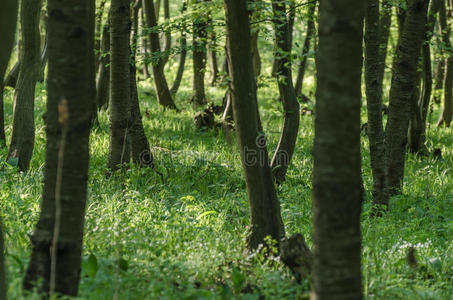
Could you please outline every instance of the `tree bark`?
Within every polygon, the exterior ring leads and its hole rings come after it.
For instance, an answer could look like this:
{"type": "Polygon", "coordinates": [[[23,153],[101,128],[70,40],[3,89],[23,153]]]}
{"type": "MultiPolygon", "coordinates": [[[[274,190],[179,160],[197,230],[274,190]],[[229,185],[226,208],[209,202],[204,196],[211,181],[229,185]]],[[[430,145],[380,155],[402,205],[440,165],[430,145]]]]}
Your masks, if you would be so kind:
{"type": "Polygon", "coordinates": [[[107,166],[111,171],[115,171],[123,164],[128,162],[126,152],[129,150],[126,144],[131,117],[130,82],[130,52],[129,48],[130,38],[130,0],[113,0],[111,4],[110,45],[111,53],[110,76],[110,133],[109,154],[107,166]]]}
{"type": "Polygon", "coordinates": [[[379,76],[380,67],[382,63],[380,55],[380,47],[379,8],[379,0],[367,0],[367,5],[365,23],[365,75],[368,124],[368,131],[371,165],[373,177],[373,205],[383,205],[388,206],[388,195],[385,188],[385,158],[384,135],[382,116],[382,85],[379,76]]]}
{"type": "Polygon", "coordinates": [[[30,261],[25,274],[23,285],[26,290],[36,289],[45,294],[49,293],[52,260],[56,261],[55,278],[55,292],[66,296],[77,296],[80,273],[88,172],[89,150],[89,137],[93,115],[93,107],[95,96],[94,51],[94,1],[84,0],[48,0],[49,24],[49,57],[47,85],[48,89],[47,110],[45,119],[47,142],[43,189],[40,216],[31,240],[32,252],[30,261]],[[56,242],[56,256],[51,256],[52,241],[56,242]],[[59,234],[54,238],[55,227],[59,229],[59,234]],[[57,172],[61,175],[57,181],[57,172]],[[63,220],[60,224],[56,220],[63,220]]]}
{"type": "Polygon", "coordinates": [[[226,18],[227,38],[227,53],[229,62],[229,71],[231,78],[230,84],[233,112],[235,121],[237,138],[241,155],[241,159],[248,193],[250,209],[250,233],[247,241],[249,249],[256,249],[260,244],[265,245],[265,238],[269,236],[278,242],[282,233],[281,229],[283,225],[280,213],[280,207],[272,178],[265,138],[261,131],[258,109],[250,43],[250,27],[248,19],[247,0],[224,0],[226,18]]]}
{"type": "Polygon", "coordinates": [[[153,167],[153,156],[150,150],[150,146],[144,130],[137,91],[136,76],[136,66],[135,62],[136,52],[136,48],[138,37],[137,35],[138,31],[138,18],[139,10],[141,6],[142,0],[136,0],[133,9],[131,40],[131,44],[130,83],[130,90],[131,112],[130,133],[131,155],[133,162],[137,165],[143,167],[153,167]]]}
{"type": "MultiPolygon", "coordinates": [[[[103,17],[106,0],[102,0],[100,3],[99,7],[96,12],[95,29],[95,34],[94,49],[96,58],[95,59],[95,69],[96,71],[100,70],[99,66],[102,62],[102,54],[101,43],[102,45],[101,35],[103,32],[102,19],[103,17]]],[[[109,20],[107,20],[108,24],[109,20]]]]}
{"type": "MultiPolygon", "coordinates": [[[[163,47],[162,49],[163,57],[162,57],[164,68],[168,60],[170,55],[171,49],[171,43],[172,39],[170,30],[166,30],[164,33],[163,43],[163,47]]],[[[165,0],[163,1],[164,5],[164,16],[165,22],[169,22],[170,18],[170,15],[169,0],[165,0]]]]}
{"type": "MultiPolygon", "coordinates": [[[[211,86],[215,86],[218,80],[218,76],[219,70],[218,70],[217,49],[217,38],[215,30],[213,26],[210,26],[209,31],[210,45],[209,43],[208,50],[208,59],[210,68],[211,76],[211,86]]],[[[212,20],[209,21],[212,22],[212,20]]]]}
{"type": "MultiPolygon", "coordinates": [[[[164,65],[161,56],[159,36],[158,32],[153,31],[150,32],[151,50],[154,57],[153,65],[153,69],[154,81],[156,87],[158,99],[159,104],[166,108],[174,109],[178,110],[174,102],[167,83],[163,69],[164,65]]],[[[155,29],[157,25],[155,9],[152,0],[143,0],[143,6],[146,16],[148,27],[155,29]]]]}
{"type": "Polygon", "coordinates": [[[276,60],[278,62],[276,75],[278,83],[280,97],[283,105],[284,115],[284,120],[283,127],[279,142],[271,163],[274,178],[279,185],[285,180],[286,173],[293,154],[298,134],[300,117],[299,110],[299,106],[293,85],[291,61],[290,57],[291,51],[291,43],[289,22],[286,13],[286,5],[276,0],[273,0],[272,3],[275,38],[278,49],[276,60]]]}
{"type": "MultiPolygon", "coordinates": [[[[180,45],[180,50],[179,63],[176,77],[170,90],[174,96],[177,92],[180,86],[182,79],[184,71],[186,58],[187,54],[187,43],[186,34],[184,30],[185,29],[181,30],[180,45]]],[[[187,9],[187,1],[183,1],[183,5],[181,10],[181,14],[184,14],[187,9]]]]}
{"type": "MultiPolygon", "coordinates": [[[[3,96],[3,79],[10,57],[14,41],[14,37],[17,19],[18,1],[14,0],[5,0],[0,11],[0,35],[3,41],[0,50],[0,117],[0,144],[5,141],[4,130],[3,96]]],[[[2,232],[3,224],[0,216],[0,300],[7,300],[6,290],[7,292],[6,273],[4,261],[4,249],[3,230],[2,232]]]]}
{"type": "Polygon", "coordinates": [[[317,70],[316,111],[314,149],[313,186],[313,220],[314,266],[312,275],[314,299],[320,300],[329,299],[363,299],[361,276],[361,243],[360,218],[363,195],[361,171],[360,136],[361,85],[362,53],[362,34],[365,3],[352,0],[320,0],[319,15],[319,46],[316,63],[317,70]]]}
{"type": "Polygon", "coordinates": [[[316,8],[317,3],[314,3],[309,6],[308,10],[307,19],[307,27],[306,34],[304,42],[302,49],[300,61],[298,67],[298,72],[295,86],[295,90],[296,96],[300,96],[302,92],[303,81],[305,73],[307,63],[308,59],[308,55],[310,48],[311,40],[313,36],[315,29],[315,22],[314,15],[316,8]]]}
{"type": "Polygon", "coordinates": [[[110,12],[107,21],[104,25],[103,28],[100,52],[100,61],[97,74],[96,81],[96,104],[99,110],[109,105],[110,87],[110,23],[110,12]]]}
{"type": "Polygon", "coordinates": [[[252,29],[251,38],[251,45],[252,59],[254,70],[255,78],[257,78],[261,73],[261,59],[258,45],[259,35],[259,28],[255,28],[257,29],[252,29]]]}
{"type": "Polygon", "coordinates": [[[40,37],[39,26],[42,1],[40,0],[29,3],[22,0],[20,13],[23,49],[20,59],[21,63],[14,98],[15,105],[14,112],[13,130],[8,155],[8,160],[14,158],[18,159],[18,166],[20,171],[28,171],[33,152],[35,135],[34,112],[34,106],[35,86],[39,78],[41,62],[40,57],[40,37]]]}
{"type": "Polygon", "coordinates": [[[428,0],[408,0],[407,15],[402,32],[399,38],[393,69],[392,80],[389,99],[389,112],[385,135],[387,184],[391,196],[400,193],[403,181],[407,139],[411,105],[411,98],[413,95],[415,84],[417,66],[423,40],[425,36],[428,0]]]}
{"type": "Polygon", "coordinates": [[[142,71],[145,79],[151,78],[148,70],[149,65],[148,52],[148,41],[143,35],[143,29],[145,26],[143,7],[140,9],[139,20],[139,35],[140,55],[142,56],[143,62],[142,71]]]}
{"type": "Polygon", "coordinates": [[[383,87],[383,83],[386,65],[386,60],[387,54],[388,44],[390,33],[391,22],[392,12],[392,2],[389,0],[382,0],[382,8],[379,21],[379,63],[377,71],[378,87],[382,95],[383,87]]]}
{"type": "Polygon", "coordinates": [[[447,13],[445,1],[441,1],[441,5],[439,9],[439,21],[442,37],[443,46],[447,49],[446,53],[445,66],[445,73],[443,86],[444,88],[444,104],[442,113],[439,120],[437,124],[438,127],[443,127],[441,126],[449,127],[451,123],[453,115],[453,90],[452,92],[453,84],[453,54],[451,40],[450,41],[451,30],[450,26],[447,22],[447,13]]]}
{"type": "Polygon", "coordinates": [[[435,72],[434,89],[434,93],[433,100],[434,102],[439,104],[441,101],[441,94],[442,94],[445,75],[445,61],[443,58],[439,58],[437,61],[435,72]]]}
{"type": "MultiPolygon", "coordinates": [[[[193,91],[192,100],[194,107],[205,105],[207,102],[205,92],[205,86],[204,82],[206,65],[206,42],[207,38],[208,16],[199,14],[193,19],[193,91]]],[[[196,3],[200,3],[200,0],[197,0],[196,3]]]]}

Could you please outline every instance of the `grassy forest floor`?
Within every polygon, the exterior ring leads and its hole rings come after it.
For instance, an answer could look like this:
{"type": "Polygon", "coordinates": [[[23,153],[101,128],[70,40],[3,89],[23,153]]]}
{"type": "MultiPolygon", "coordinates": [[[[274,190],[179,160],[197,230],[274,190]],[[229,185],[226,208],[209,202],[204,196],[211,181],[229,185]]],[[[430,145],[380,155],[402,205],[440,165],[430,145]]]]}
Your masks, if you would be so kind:
{"type": "MultiPolygon", "coordinates": [[[[244,255],[246,229],[248,222],[248,203],[237,146],[227,141],[219,129],[197,131],[193,123],[194,110],[187,101],[190,97],[190,82],[187,78],[177,97],[177,104],[183,112],[164,111],[157,105],[151,81],[142,81],[139,88],[145,129],[153,149],[158,170],[164,174],[165,182],[152,170],[132,167],[125,173],[106,178],[109,136],[108,113],[102,112],[99,117],[100,126],[93,129],[91,140],[91,155],[82,270],[79,299],[250,299],[301,299],[308,297],[309,285],[306,280],[298,285],[291,274],[276,259],[265,262],[261,255],[244,255]]],[[[450,129],[437,129],[433,124],[429,130],[429,148],[441,148],[443,158],[408,156],[403,195],[391,199],[390,211],[381,218],[369,217],[372,181],[367,137],[362,135],[363,175],[366,192],[362,221],[363,245],[363,284],[367,299],[453,299],[453,170],[453,135],[450,129]],[[415,269],[408,267],[406,256],[410,246],[416,247],[419,264],[415,269]]],[[[45,110],[45,87],[38,84],[36,103],[36,141],[30,173],[20,174],[6,163],[0,172],[0,209],[4,222],[10,299],[22,298],[21,282],[30,252],[29,237],[38,218],[44,166],[45,138],[42,116],[45,110]]],[[[303,116],[297,146],[286,182],[277,189],[288,234],[302,232],[311,246],[311,188],[313,116],[303,116]]],[[[278,89],[270,82],[259,89],[260,110],[271,154],[275,148],[280,132],[282,117],[281,103],[275,101],[278,89]]],[[[12,128],[12,90],[6,92],[6,121],[8,136],[12,128]]],[[[209,98],[220,105],[224,90],[209,87],[209,98]]],[[[0,149],[1,162],[6,157],[7,149],[0,149]]],[[[363,122],[367,115],[363,109],[363,122]]]]}

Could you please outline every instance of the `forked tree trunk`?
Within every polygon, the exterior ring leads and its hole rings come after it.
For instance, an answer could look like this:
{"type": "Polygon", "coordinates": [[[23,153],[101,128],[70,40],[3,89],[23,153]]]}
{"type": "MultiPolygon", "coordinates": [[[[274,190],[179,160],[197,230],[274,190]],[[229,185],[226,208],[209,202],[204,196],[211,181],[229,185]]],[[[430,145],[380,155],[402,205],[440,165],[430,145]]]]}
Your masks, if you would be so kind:
{"type": "MultiPolygon", "coordinates": [[[[3,120],[4,116],[3,111],[3,79],[10,57],[11,51],[13,47],[14,37],[17,19],[18,1],[14,0],[8,0],[3,2],[2,10],[0,10],[0,36],[3,38],[2,47],[0,47],[0,114],[0,147],[2,142],[2,130],[3,132],[3,143],[4,141],[4,124],[3,120]]],[[[4,261],[4,255],[5,251],[4,247],[2,218],[0,216],[0,300],[6,300],[7,285],[6,280],[6,273],[4,261]]]]}
{"type": "Polygon", "coordinates": [[[96,104],[99,110],[109,105],[110,87],[110,23],[110,12],[107,20],[103,27],[100,55],[100,61],[96,77],[96,104]]]}
{"type": "MultiPolygon", "coordinates": [[[[170,90],[174,96],[177,92],[180,86],[182,79],[184,71],[187,52],[187,43],[186,34],[184,30],[185,29],[181,30],[180,45],[180,50],[179,63],[176,77],[170,90]]],[[[184,14],[187,9],[187,1],[183,1],[183,5],[181,10],[181,14],[184,14]]]]}
{"type": "Polygon", "coordinates": [[[398,42],[397,50],[395,55],[389,99],[389,112],[385,135],[387,184],[391,196],[400,193],[403,181],[408,131],[411,105],[411,98],[413,95],[415,84],[417,66],[423,40],[425,36],[426,28],[426,21],[428,4],[428,0],[409,0],[408,3],[406,20],[398,42]]]}
{"type": "MultiPolygon", "coordinates": [[[[153,68],[154,82],[156,87],[158,99],[159,104],[166,108],[177,109],[169,89],[165,76],[163,68],[163,60],[161,59],[159,35],[158,32],[153,31],[148,35],[150,36],[151,48],[152,54],[156,57],[152,64],[153,68]]],[[[154,7],[152,0],[143,0],[143,8],[145,12],[147,21],[148,27],[155,28],[157,27],[156,15],[154,7]]]]}
{"type": "Polygon", "coordinates": [[[73,296],[77,295],[81,266],[81,259],[87,186],[89,153],[89,137],[93,115],[92,107],[94,103],[95,93],[94,66],[94,1],[86,0],[48,0],[49,24],[49,57],[47,85],[48,89],[46,124],[47,147],[43,189],[40,216],[31,240],[32,253],[23,284],[24,288],[29,291],[35,288],[45,294],[49,293],[51,273],[51,265],[55,266],[52,278],[55,278],[55,292],[62,295],[73,296]],[[60,233],[54,236],[55,231],[60,233]],[[51,252],[57,255],[51,256],[51,252]]]}
{"type": "Polygon", "coordinates": [[[283,105],[284,115],[283,127],[277,148],[272,159],[271,165],[274,178],[278,184],[282,183],[285,179],[286,173],[293,154],[298,134],[300,117],[299,110],[299,106],[293,85],[291,63],[290,57],[291,47],[290,29],[285,4],[276,0],[272,1],[275,38],[278,49],[276,60],[278,63],[276,73],[278,83],[280,98],[283,105]]]}
{"type": "Polygon", "coordinates": [[[365,75],[368,125],[368,131],[370,154],[371,166],[373,178],[373,205],[388,205],[388,197],[385,186],[385,158],[384,133],[382,115],[382,85],[379,80],[382,80],[379,73],[382,62],[380,59],[380,37],[379,20],[380,12],[378,0],[367,0],[365,24],[365,75]]]}
{"type": "Polygon", "coordinates": [[[361,275],[361,244],[360,217],[363,198],[361,171],[360,132],[362,50],[362,33],[365,2],[358,3],[354,0],[320,0],[319,13],[319,47],[316,61],[317,71],[316,111],[314,149],[313,186],[313,226],[314,260],[312,276],[313,296],[315,300],[346,299],[351,300],[363,298],[361,275]]]}
{"type": "Polygon", "coordinates": [[[304,42],[302,49],[300,61],[298,67],[298,72],[295,86],[295,90],[296,96],[300,96],[302,92],[303,81],[305,73],[310,48],[311,40],[313,36],[315,28],[315,22],[314,15],[316,8],[316,2],[309,6],[308,10],[307,19],[307,27],[306,34],[304,42]]]}
{"type": "Polygon", "coordinates": [[[227,35],[227,53],[229,61],[229,73],[231,77],[230,84],[233,110],[236,128],[236,133],[240,151],[249,200],[250,210],[250,234],[247,241],[249,249],[256,249],[261,244],[265,245],[265,238],[269,236],[279,242],[283,225],[280,213],[280,206],[272,179],[265,137],[260,131],[260,122],[258,112],[258,108],[250,43],[250,27],[248,19],[247,0],[224,0],[225,7],[227,35]]]}
{"type": "Polygon", "coordinates": [[[107,166],[111,171],[115,171],[123,164],[128,162],[126,153],[129,149],[126,144],[130,121],[130,109],[131,111],[130,100],[130,52],[129,48],[130,38],[130,0],[112,0],[111,6],[110,41],[111,56],[110,71],[110,133],[109,154],[107,166]]]}
{"type": "MultiPolygon", "coordinates": [[[[206,57],[207,59],[206,50],[207,31],[208,21],[208,16],[200,14],[193,19],[193,91],[192,100],[194,107],[203,105],[207,103],[205,92],[205,86],[204,82],[206,66],[206,57]]],[[[198,0],[195,2],[198,3],[202,1],[198,0]]]]}
{"type": "MultiPolygon", "coordinates": [[[[452,89],[453,85],[453,53],[449,51],[445,60],[445,73],[443,86],[444,88],[444,104],[442,113],[439,120],[437,124],[439,128],[442,126],[449,127],[451,123],[453,115],[453,93],[452,89]]],[[[447,11],[445,1],[441,1],[441,5],[439,9],[439,22],[442,35],[442,41],[446,49],[452,49],[451,39],[450,41],[451,30],[450,25],[447,21],[447,11]]]]}
{"type": "Polygon", "coordinates": [[[29,3],[24,0],[22,0],[20,13],[23,49],[20,59],[20,69],[15,91],[14,100],[15,104],[12,136],[8,154],[8,159],[18,159],[18,166],[20,171],[28,171],[33,152],[35,135],[34,112],[34,106],[35,86],[38,81],[41,63],[40,58],[40,37],[39,26],[42,0],[33,1],[29,3]]]}
{"type": "Polygon", "coordinates": [[[138,39],[137,32],[138,34],[138,20],[139,10],[141,6],[142,0],[136,0],[133,9],[131,40],[131,47],[130,45],[131,52],[130,75],[130,89],[131,113],[130,132],[131,156],[134,163],[139,166],[144,167],[153,167],[153,156],[150,150],[150,146],[143,127],[142,116],[140,110],[136,80],[136,66],[135,62],[136,52],[136,47],[138,39]]]}

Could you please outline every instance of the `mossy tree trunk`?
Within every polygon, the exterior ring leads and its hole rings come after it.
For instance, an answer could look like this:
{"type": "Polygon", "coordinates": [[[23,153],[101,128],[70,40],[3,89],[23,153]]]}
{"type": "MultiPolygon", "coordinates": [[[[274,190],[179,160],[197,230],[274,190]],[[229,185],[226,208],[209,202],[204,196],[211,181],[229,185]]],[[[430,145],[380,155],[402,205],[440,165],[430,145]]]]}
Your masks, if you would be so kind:
{"type": "MultiPolygon", "coordinates": [[[[158,99],[159,104],[166,108],[177,109],[170,92],[164,72],[164,67],[160,45],[159,37],[159,33],[153,29],[149,35],[150,39],[151,49],[153,56],[153,62],[152,64],[153,68],[154,82],[156,87],[158,99]]],[[[152,0],[143,0],[143,8],[145,12],[147,21],[148,27],[156,29],[157,25],[156,14],[154,6],[152,0]]]]}
{"type": "MultiPolygon", "coordinates": [[[[0,147],[5,138],[4,136],[3,105],[3,87],[2,85],[4,76],[10,57],[11,52],[13,47],[14,37],[16,26],[18,5],[18,1],[14,0],[5,0],[0,11],[0,35],[3,41],[0,50],[0,108],[0,147]],[[3,134],[3,140],[2,137],[2,132],[3,134]]],[[[4,261],[4,253],[3,226],[1,218],[0,219],[0,300],[6,300],[7,283],[6,282],[6,273],[4,261]]]]}
{"type": "Polygon", "coordinates": [[[21,23],[21,33],[23,48],[20,59],[21,63],[14,96],[14,113],[13,130],[8,155],[8,159],[18,159],[18,166],[20,171],[28,171],[33,152],[35,135],[34,110],[35,87],[39,77],[41,63],[40,56],[40,34],[39,27],[42,2],[41,0],[29,2],[22,0],[21,5],[20,19],[21,23]]]}
{"type": "Polygon", "coordinates": [[[389,99],[389,112],[385,135],[387,185],[390,195],[398,194],[401,190],[403,181],[406,151],[411,105],[411,98],[413,94],[416,82],[416,73],[423,40],[425,36],[428,0],[408,0],[407,13],[404,24],[399,37],[397,49],[394,61],[389,99]]]}
{"type": "Polygon", "coordinates": [[[227,54],[229,62],[230,85],[233,111],[236,128],[236,132],[247,189],[249,199],[251,228],[248,243],[249,249],[255,249],[261,244],[265,245],[265,238],[269,236],[278,242],[282,233],[283,224],[280,213],[280,207],[272,177],[266,143],[260,124],[256,94],[256,88],[250,43],[250,27],[248,17],[247,0],[224,0],[227,32],[227,54]]]}
{"type": "Polygon", "coordinates": [[[283,105],[284,115],[283,127],[277,148],[272,159],[271,165],[274,178],[278,184],[282,183],[285,179],[286,173],[292,157],[296,143],[299,127],[300,116],[299,111],[299,106],[293,84],[291,62],[291,42],[289,20],[286,11],[286,6],[284,2],[273,0],[272,3],[274,28],[276,44],[278,48],[276,60],[277,62],[277,68],[276,73],[281,101],[283,105]]]}
{"type": "Polygon", "coordinates": [[[47,142],[43,189],[40,216],[31,240],[32,254],[25,276],[23,285],[26,290],[36,289],[45,294],[49,294],[52,261],[56,262],[54,275],[55,279],[55,292],[67,296],[77,296],[81,267],[81,258],[87,190],[89,151],[89,138],[93,114],[93,107],[95,99],[94,60],[94,1],[84,0],[48,0],[49,24],[49,57],[47,85],[48,89],[47,110],[45,121],[47,142]],[[56,242],[56,256],[51,256],[51,247],[56,242]],[[54,227],[59,228],[59,234],[54,238],[54,227]]]}
{"type": "Polygon", "coordinates": [[[300,96],[302,92],[303,81],[307,64],[308,58],[311,42],[315,29],[315,16],[314,16],[317,4],[316,2],[309,5],[307,16],[307,28],[303,46],[302,49],[300,61],[298,67],[297,80],[296,78],[295,90],[296,96],[300,96]]]}
{"type": "Polygon", "coordinates": [[[129,156],[125,153],[129,150],[127,144],[127,139],[130,122],[130,115],[131,111],[130,100],[130,52],[129,48],[130,38],[130,0],[112,0],[110,15],[111,19],[110,28],[110,47],[111,51],[110,62],[110,132],[109,155],[107,165],[111,171],[115,171],[123,164],[129,162],[126,160],[129,156]]]}
{"type": "Polygon", "coordinates": [[[385,188],[385,157],[384,134],[382,115],[382,85],[379,80],[382,80],[379,73],[382,62],[380,59],[380,35],[379,20],[380,12],[378,0],[367,0],[365,31],[365,75],[368,124],[368,131],[370,154],[371,166],[373,177],[373,205],[388,205],[388,195],[385,188]]]}
{"type": "Polygon", "coordinates": [[[361,243],[360,218],[363,195],[361,172],[360,131],[361,87],[363,22],[365,3],[352,0],[320,0],[319,13],[319,45],[316,62],[317,71],[316,111],[314,149],[313,188],[313,226],[314,262],[312,275],[314,299],[320,300],[329,299],[363,299],[361,276],[361,243]]]}

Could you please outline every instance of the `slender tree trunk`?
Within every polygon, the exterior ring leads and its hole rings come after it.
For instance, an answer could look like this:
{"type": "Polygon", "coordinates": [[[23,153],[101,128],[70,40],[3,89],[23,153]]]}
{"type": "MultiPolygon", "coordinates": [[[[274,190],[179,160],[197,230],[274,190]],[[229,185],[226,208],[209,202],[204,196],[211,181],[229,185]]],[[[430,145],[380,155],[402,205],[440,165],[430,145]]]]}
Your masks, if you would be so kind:
{"type": "Polygon", "coordinates": [[[291,43],[289,22],[286,13],[286,5],[282,2],[274,0],[272,2],[275,37],[278,49],[277,60],[278,64],[276,73],[279,89],[280,97],[283,105],[284,113],[284,119],[283,128],[277,148],[272,159],[271,165],[273,172],[274,178],[278,184],[282,183],[285,179],[286,173],[293,154],[298,134],[300,117],[299,110],[299,106],[293,85],[291,61],[290,57],[291,49],[291,43]]]}
{"type": "Polygon", "coordinates": [[[312,274],[314,299],[320,300],[329,299],[363,299],[361,276],[361,243],[360,218],[363,195],[361,172],[360,133],[361,85],[362,53],[362,33],[365,2],[357,2],[353,0],[320,0],[319,15],[319,47],[316,60],[317,70],[316,110],[314,150],[313,187],[313,216],[314,268],[312,274]]]}
{"type": "Polygon", "coordinates": [[[148,40],[144,37],[143,33],[143,29],[145,26],[143,7],[140,9],[139,18],[139,36],[140,54],[143,60],[143,62],[142,71],[145,78],[146,79],[150,78],[149,69],[148,48],[148,40]]]}
{"type": "Polygon", "coordinates": [[[280,207],[272,178],[265,138],[261,132],[258,108],[250,43],[250,27],[248,19],[247,0],[224,0],[225,6],[227,34],[227,51],[231,80],[230,84],[233,110],[238,141],[250,205],[250,220],[251,226],[248,244],[249,249],[255,249],[261,244],[265,245],[265,237],[269,236],[274,240],[279,241],[283,224],[280,213],[280,207]]]}
{"type": "MultiPolygon", "coordinates": [[[[163,69],[164,66],[161,57],[159,36],[158,32],[152,31],[150,34],[151,48],[152,54],[156,57],[153,63],[153,68],[154,82],[156,87],[158,99],[159,104],[167,108],[173,109],[177,109],[177,108],[174,102],[167,83],[163,69]]],[[[157,26],[156,15],[154,7],[152,0],[143,0],[143,7],[146,13],[148,27],[154,28],[157,26]]]]}
{"type": "Polygon", "coordinates": [[[410,116],[411,100],[414,91],[417,66],[423,40],[425,36],[428,0],[408,0],[407,15],[404,27],[399,38],[393,69],[392,80],[389,99],[389,112],[385,135],[387,184],[391,196],[400,193],[403,181],[408,129],[410,116]]]}
{"type": "Polygon", "coordinates": [[[130,121],[130,113],[131,107],[130,94],[130,52],[129,48],[130,38],[130,0],[112,0],[111,6],[110,41],[111,56],[110,73],[110,135],[109,156],[107,164],[108,168],[112,171],[117,170],[121,164],[128,163],[126,152],[129,150],[126,143],[127,139],[130,121]]]}
{"type": "Polygon", "coordinates": [[[212,25],[210,29],[209,27],[209,35],[210,43],[208,47],[208,59],[210,68],[211,76],[211,86],[215,86],[217,81],[218,81],[218,76],[219,70],[218,70],[217,49],[217,37],[215,31],[215,30],[212,25]]]}
{"type": "Polygon", "coordinates": [[[104,107],[108,106],[109,102],[110,88],[110,23],[110,12],[107,21],[104,25],[103,28],[100,52],[100,61],[97,74],[96,81],[96,104],[99,111],[104,107]]]}
{"type": "Polygon", "coordinates": [[[380,67],[383,61],[380,61],[380,50],[379,7],[379,0],[367,0],[367,5],[365,23],[365,76],[367,105],[368,123],[368,132],[372,173],[373,175],[373,205],[388,205],[388,195],[385,188],[385,158],[384,133],[381,108],[382,106],[382,84],[379,83],[380,67]]]}
{"type": "Polygon", "coordinates": [[[390,33],[391,22],[392,12],[392,1],[388,0],[382,0],[382,8],[380,13],[379,26],[379,62],[377,72],[378,88],[383,94],[383,85],[386,63],[388,44],[390,33]]]}
{"type": "MultiPolygon", "coordinates": [[[[0,144],[5,141],[4,130],[3,96],[3,80],[13,46],[14,40],[14,35],[16,26],[18,5],[18,1],[14,0],[5,0],[0,11],[0,35],[2,38],[2,47],[0,47],[0,114],[0,144]]],[[[7,292],[6,273],[4,259],[4,252],[5,254],[3,235],[3,224],[0,216],[0,300],[7,300],[6,290],[7,292]]]]}
{"type": "Polygon", "coordinates": [[[130,132],[131,154],[133,162],[137,165],[144,167],[148,166],[153,167],[153,156],[150,150],[150,146],[143,127],[142,116],[140,110],[136,81],[136,66],[135,64],[136,48],[138,37],[137,35],[138,31],[138,20],[139,10],[143,0],[136,0],[133,10],[131,41],[131,52],[130,75],[130,87],[131,113],[130,132]]]}
{"type": "MultiPolygon", "coordinates": [[[[164,34],[163,42],[163,46],[162,50],[163,54],[162,58],[164,67],[168,61],[170,54],[172,44],[171,43],[172,39],[170,30],[166,30],[164,34]]],[[[170,15],[169,0],[165,0],[163,1],[164,5],[164,16],[165,22],[169,22],[170,18],[170,15]]]]}
{"type": "Polygon", "coordinates": [[[42,13],[42,21],[43,23],[41,31],[45,31],[43,40],[42,44],[42,48],[40,58],[40,63],[41,61],[40,67],[39,78],[39,82],[44,82],[45,78],[45,69],[47,64],[48,58],[48,51],[47,53],[48,47],[47,48],[48,44],[47,23],[47,17],[45,14],[45,10],[42,10],[41,15],[42,13]]]}
{"type": "Polygon", "coordinates": [[[0,147],[2,147],[6,146],[6,136],[5,131],[4,112],[4,99],[3,101],[4,95],[4,91],[3,82],[0,82],[0,147]]]}
{"type": "Polygon", "coordinates": [[[155,0],[154,6],[155,8],[155,13],[157,23],[159,21],[160,13],[161,0],[155,0]]]}
{"type": "MultiPolygon", "coordinates": [[[[22,50],[21,48],[19,51],[19,58],[18,60],[13,67],[9,72],[4,82],[4,86],[6,87],[10,87],[15,88],[18,76],[19,76],[19,72],[21,63],[20,59],[22,50]]],[[[22,46],[19,47],[22,48],[22,46]]]]}
{"type": "MultiPolygon", "coordinates": [[[[197,15],[193,21],[193,89],[193,93],[192,100],[194,107],[203,105],[207,103],[205,92],[205,86],[204,82],[206,65],[206,42],[207,38],[208,16],[204,15],[197,15]]],[[[199,3],[202,1],[198,0],[195,3],[199,3]]]]}
{"type": "Polygon", "coordinates": [[[440,127],[442,126],[449,127],[451,123],[453,115],[453,93],[452,89],[453,85],[453,54],[451,40],[450,41],[451,29],[449,23],[447,23],[447,14],[445,1],[441,1],[441,5],[439,9],[439,22],[442,35],[442,41],[446,49],[449,49],[446,54],[445,64],[444,89],[444,105],[443,110],[437,125],[440,127]]]}
{"type": "Polygon", "coordinates": [[[101,33],[103,33],[102,19],[103,17],[106,0],[102,0],[100,3],[99,7],[96,12],[95,29],[95,34],[94,49],[96,57],[95,62],[95,70],[97,71],[99,70],[99,66],[102,62],[102,58],[101,45],[102,44],[101,37],[101,33]]]}
{"type": "Polygon", "coordinates": [[[251,38],[251,45],[252,59],[255,77],[257,78],[261,73],[261,59],[258,45],[259,35],[259,28],[255,28],[257,29],[252,29],[251,38]]]}
{"type": "Polygon", "coordinates": [[[48,90],[47,111],[45,120],[47,140],[46,159],[40,217],[31,239],[32,253],[23,284],[26,290],[36,289],[45,294],[49,293],[51,273],[51,265],[55,266],[52,278],[55,278],[55,292],[69,296],[77,296],[80,273],[88,172],[89,150],[89,137],[93,115],[92,108],[95,96],[94,63],[94,1],[84,0],[48,0],[49,24],[49,59],[47,84],[48,90]],[[52,244],[56,244],[56,252],[53,248],[52,244]]]}
{"type": "MultiPolygon", "coordinates": [[[[186,34],[184,30],[185,29],[181,30],[180,45],[180,50],[179,63],[176,77],[170,90],[174,96],[177,92],[181,83],[184,71],[187,52],[187,43],[186,34]]],[[[184,14],[187,9],[187,1],[183,1],[183,5],[181,10],[181,14],[184,14]]]]}
{"type": "Polygon", "coordinates": [[[430,4],[429,13],[426,28],[426,35],[425,40],[422,46],[422,76],[420,76],[423,80],[423,86],[421,96],[416,88],[417,93],[414,93],[414,97],[412,101],[413,108],[411,114],[411,118],[408,138],[409,150],[413,153],[422,153],[426,151],[425,142],[426,121],[429,102],[431,97],[432,85],[431,56],[430,51],[430,41],[432,37],[437,13],[440,5],[440,0],[433,0],[430,4]]]}
{"type": "Polygon", "coordinates": [[[20,12],[23,49],[20,60],[21,64],[14,97],[15,106],[12,136],[8,154],[8,159],[17,158],[19,170],[23,171],[27,171],[31,160],[34,146],[35,133],[34,114],[34,105],[35,85],[39,78],[40,66],[40,37],[39,26],[42,1],[40,0],[29,3],[22,0],[21,5],[21,14],[20,12]]]}
{"type": "Polygon", "coordinates": [[[307,64],[311,41],[315,30],[315,22],[314,15],[316,8],[317,3],[314,3],[309,6],[308,10],[307,19],[307,29],[305,38],[304,43],[302,49],[300,61],[298,67],[298,72],[295,86],[295,90],[296,96],[300,96],[302,92],[303,81],[307,64]]]}

